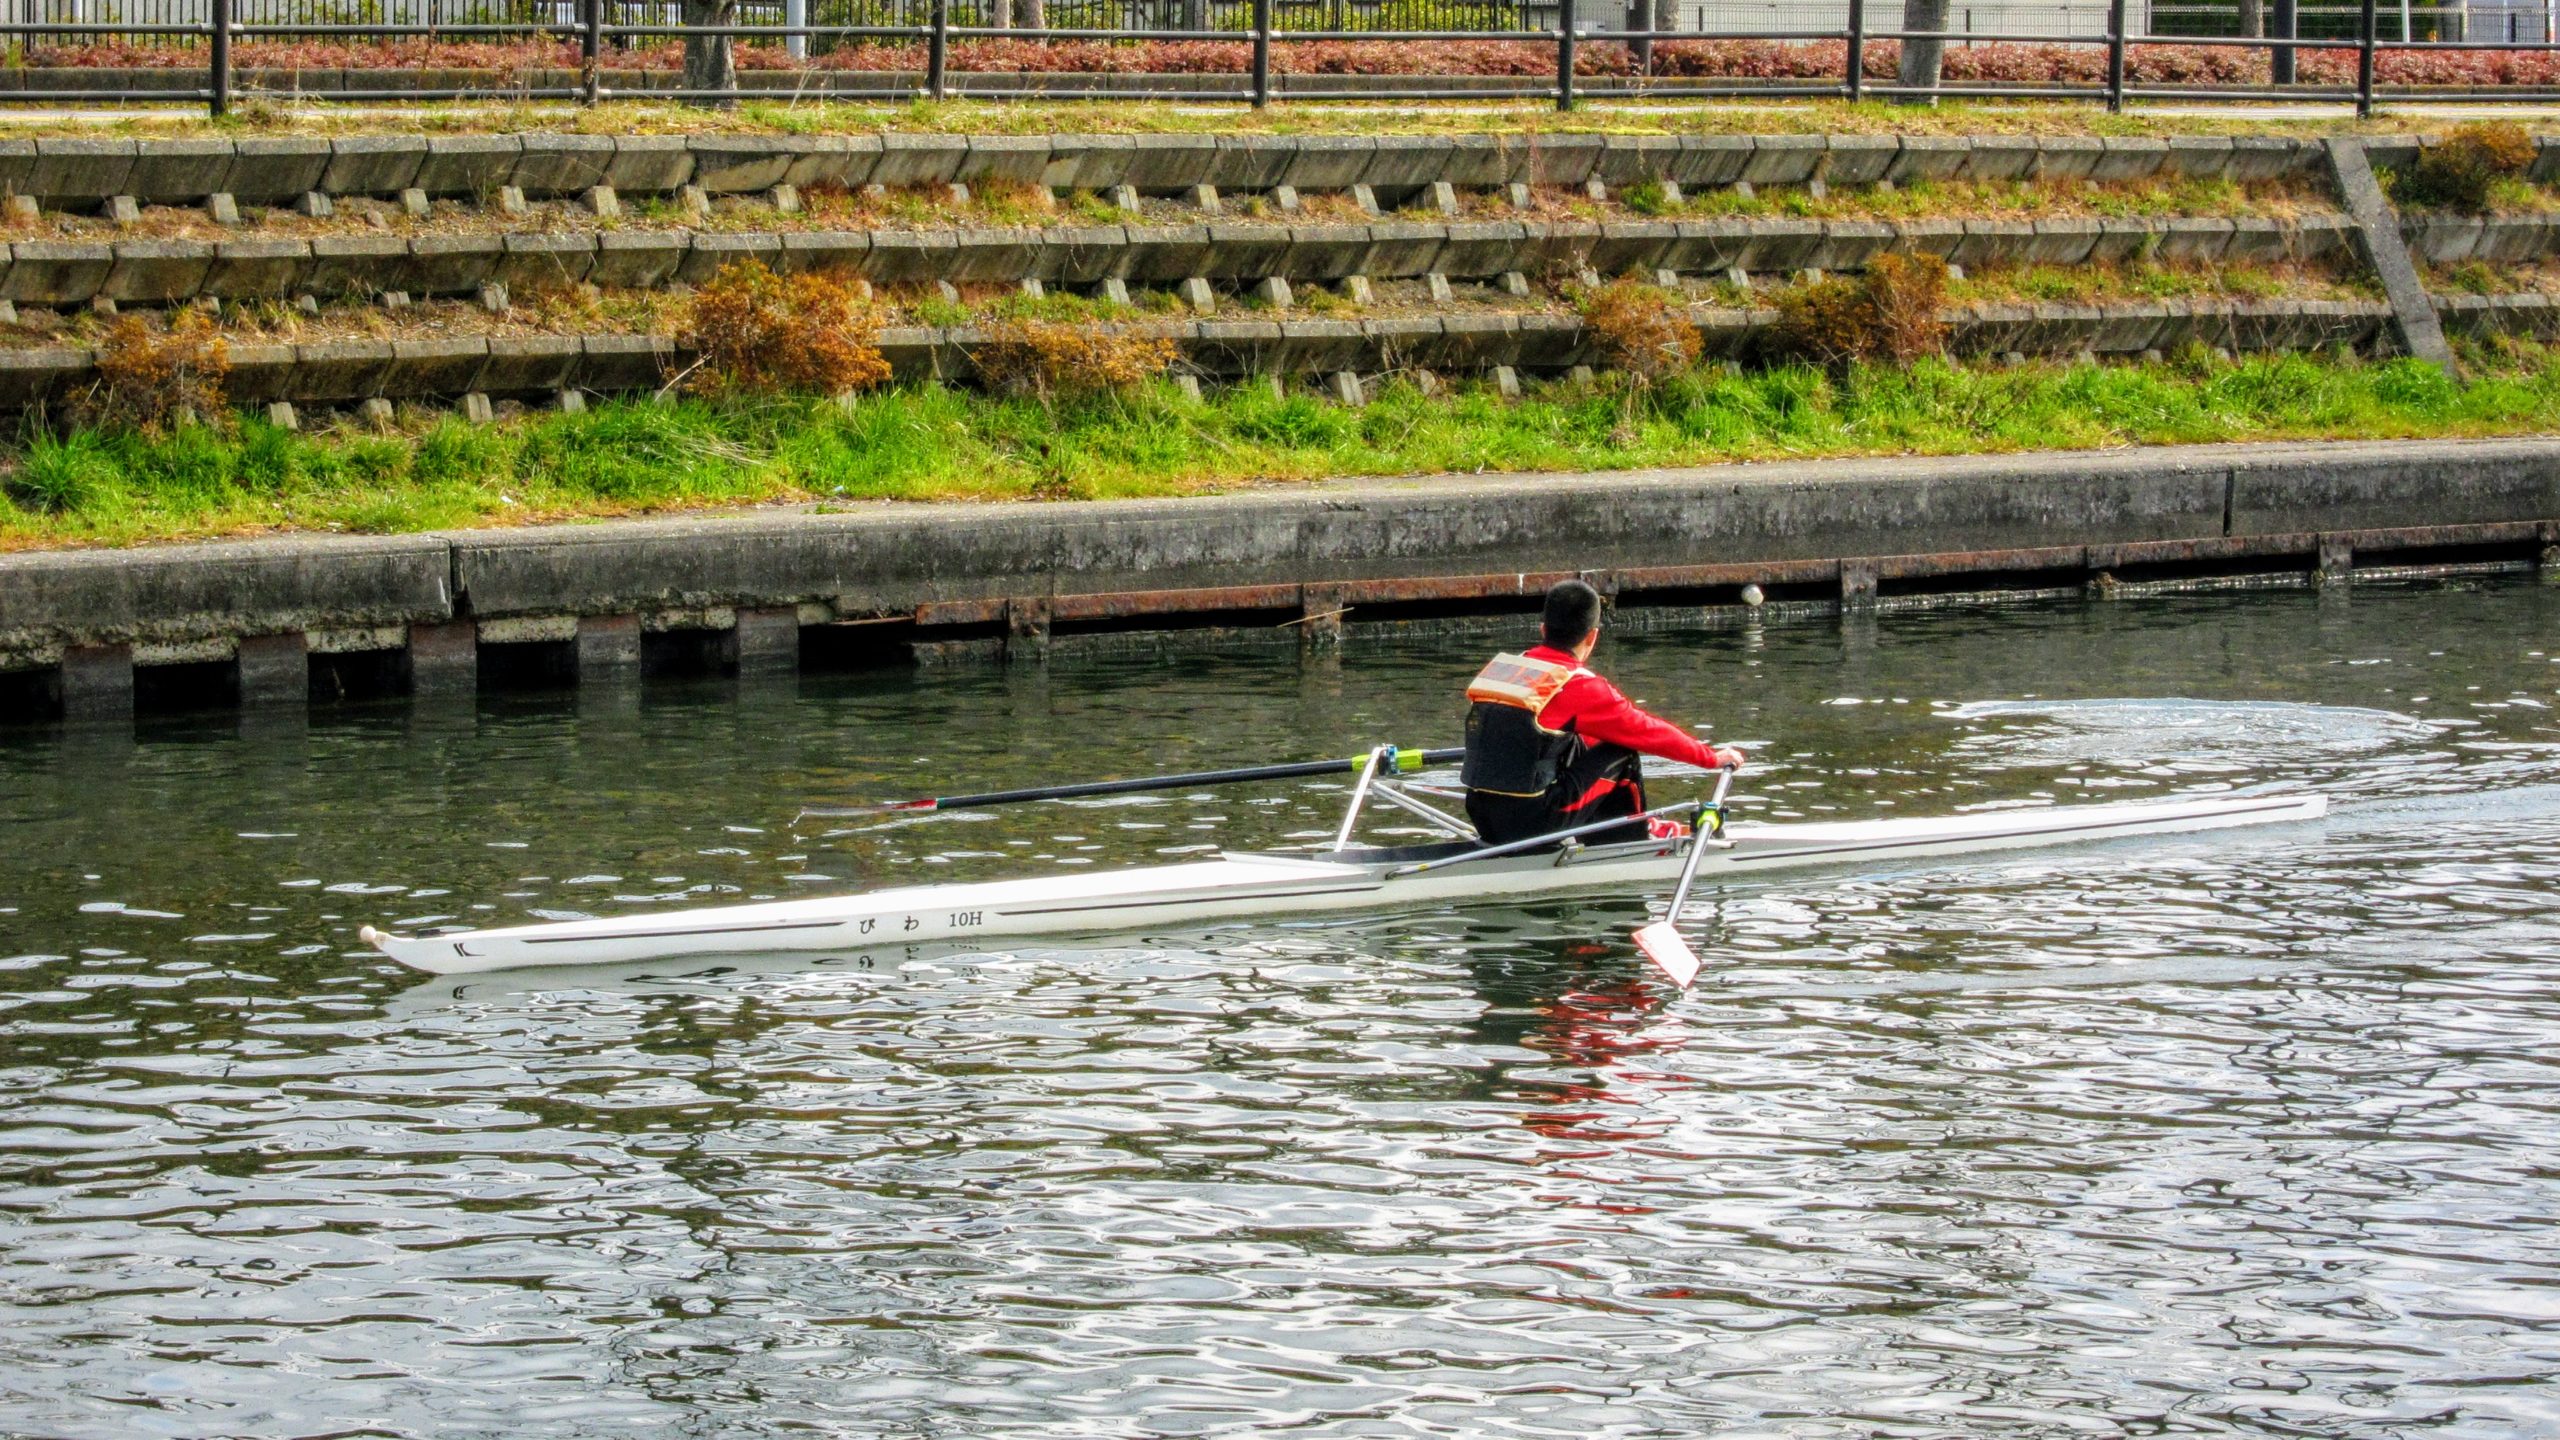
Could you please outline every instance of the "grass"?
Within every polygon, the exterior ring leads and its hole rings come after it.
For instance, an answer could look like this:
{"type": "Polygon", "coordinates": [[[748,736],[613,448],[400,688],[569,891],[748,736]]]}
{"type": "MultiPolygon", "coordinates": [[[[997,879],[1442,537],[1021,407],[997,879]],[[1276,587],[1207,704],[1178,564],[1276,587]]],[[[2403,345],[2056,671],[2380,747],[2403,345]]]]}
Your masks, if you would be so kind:
{"type": "Polygon", "coordinates": [[[883,391],[844,407],[821,401],[611,403],[582,415],[541,414],[489,427],[415,414],[395,433],[292,433],[246,418],[228,432],[192,425],[158,438],[129,433],[30,434],[0,459],[0,548],[131,543],[288,529],[382,533],[786,502],[998,500],[1168,495],[1329,478],[1442,472],[1594,470],[1796,457],[2059,449],[2234,440],[2463,436],[2560,430],[2560,353],[2522,347],[2474,357],[2469,380],[2456,382],[2421,364],[2289,355],[2221,361],[2199,354],[2151,366],[2050,363],[1986,370],[1939,362],[1830,376],[1812,369],[1696,370],[1635,396],[1609,383],[1541,385],[1516,402],[1471,385],[1426,398],[1413,384],[1392,381],[1362,410],[1246,386],[1194,401],[1170,385],[1052,408],[930,386],[883,391]]]}
{"type": "Polygon", "coordinates": [[[1707,102],[1587,101],[1573,115],[1559,115],[1547,102],[1348,104],[1286,102],[1257,113],[1244,105],[1059,100],[872,103],[767,98],[746,100],[733,111],[713,111],[660,102],[616,101],[585,108],[564,102],[434,102],[374,108],[253,96],[221,122],[206,117],[200,107],[138,108],[107,121],[0,112],[0,134],[11,136],[242,136],[561,131],[598,134],[761,133],[1303,133],[1307,134],[1830,133],[2150,135],[2243,133],[2304,135],[2404,133],[2445,129],[2451,123],[2421,114],[2387,114],[2363,123],[2312,110],[2295,119],[2212,113],[2107,113],[2097,104],[1985,104],[1950,101],[1927,107],[1817,100],[1707,102]]]}

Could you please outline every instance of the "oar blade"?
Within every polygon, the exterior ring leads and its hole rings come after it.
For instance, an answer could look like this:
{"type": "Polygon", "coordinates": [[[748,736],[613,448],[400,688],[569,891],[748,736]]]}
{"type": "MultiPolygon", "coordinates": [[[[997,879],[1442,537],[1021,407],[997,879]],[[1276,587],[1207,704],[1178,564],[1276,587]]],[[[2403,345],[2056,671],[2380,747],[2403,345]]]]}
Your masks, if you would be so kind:
{"type": "Polygon", "coordinates": [[[1675,985],[1685,989],[1693,983],[1701,968],[1702,961],[1668,918],[1642,927],[1634,932],[1634,940],[1639,949],[1663,970],[1675,985]]]}

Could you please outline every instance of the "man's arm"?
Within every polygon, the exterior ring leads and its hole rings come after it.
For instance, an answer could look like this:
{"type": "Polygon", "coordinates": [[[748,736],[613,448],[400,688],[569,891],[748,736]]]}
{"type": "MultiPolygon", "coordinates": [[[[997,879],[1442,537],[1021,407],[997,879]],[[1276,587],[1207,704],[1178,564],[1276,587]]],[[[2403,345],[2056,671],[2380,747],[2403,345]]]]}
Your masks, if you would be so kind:
{"type": "Polygon", "coordinates": [[[1577,678],[1560,699],[1570,703],[1572,728],[1587,740],[1618,744],[1643,754],[1711,769],[1742,764],[1741,751],[1710,746],[1638,707],[1602,677],[1588,674],[1577,678]]]}

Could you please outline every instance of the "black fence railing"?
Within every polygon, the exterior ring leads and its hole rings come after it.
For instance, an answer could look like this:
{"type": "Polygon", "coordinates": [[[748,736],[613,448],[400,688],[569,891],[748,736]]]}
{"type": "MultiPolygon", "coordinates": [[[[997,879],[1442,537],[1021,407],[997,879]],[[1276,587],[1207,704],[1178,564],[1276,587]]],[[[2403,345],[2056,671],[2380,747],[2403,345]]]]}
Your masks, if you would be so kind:
{"type": "MultiPolygon", "coordinates": [[[[1902,30],[1899,0],[1847,0],[1840,25],[1749,31],[1643,27],[1649,4],[1628,4],[1621,26],[1558,22],[1557,0],[772,0],[738,0],[721,25],[686,23],[687,6],[667,0],[0,0],[0,34],[21,53],[20,84],[0,86],[0,100],[45,104],[193,100],[224,114],[247,67],[271,84],[279,68],[301,98],[357,102],[492,98],[595,102],[613,97],[718,102],[746,93],[857,94],[869,99],[1061,97],[1251,102],[1322,97],[1394,101],[1543,98],[1570,110],[1602,69],[1611,88],[1651,97],[2050,100],[2100,103],[2115,111],[2137,101],[2351,102],[2361,116],[2385,101],[2549,102],[2560,85],[2517,84],[2512,73],[2472,82],[2430,60],[2424,84],[2391,85],[2381,75],[2386,58],[2407,53],[2456,62],[2504,51],[2560,78],[2560,49],[2541,24],[2533,38],[2440,39],[2448,10],[2430,7],[2426,39],[2410,7],[2360,0],[2345,34],[2334,33],[2338,7],[2265,0],[2247,12],[2261,33],[2168,34],[2134,27],[2133,0],[2105,0],[2101,25],[2047,33],[1902,30]],[[1957,65],[1934,85],[1905,85],[1885,74],[1879,44],[1935,40],[1954,51],[2004,45],[2081,58],[2035,79],[1957,65]],[[1098,76],[1037,63],[1045,42],[1226,44],[1233,47],[1176,73],[1098,76]],[[767,48],[743,87],[693,88],[658,67],[634,71],[631,51],[660,56],[675,41],[716,36],[767,48]],[[375,54],[277,60],[263,49],[243,68],[237,46],[422,42],[502,46],[498,60],[430,55],[391,69],[375,54]],[[1320,77],[1272,63],[1291,46],[1361,41],[1397,44],[1397,73],[1365,73],[1336,55],[1320,77]],[[1712,74],[1644,58],[1699,41],[1748,41],[1793,63],[1712,74]],[[2179,65],[2142,73],[2135,53],[2156,46],[2265,58],[2203,79],[2179,65]],[[1455,41],[1479,52],[1438,74],[1414,56],[1455,41]],[[1486,43],[1524,55],[1495,76],[1467,73],[1486,43]],[[826,67],[820,59],[861,46],[889,57],[878,64],[826,67]],[[1029,44],[988,58],[966,47],[990,39],[1029,44]],[[784,86],[766,83],[779,58],[784,86]]],[[[2140,11],[2145,27],[2178,18],[2165,4],[2140,11]]]]}

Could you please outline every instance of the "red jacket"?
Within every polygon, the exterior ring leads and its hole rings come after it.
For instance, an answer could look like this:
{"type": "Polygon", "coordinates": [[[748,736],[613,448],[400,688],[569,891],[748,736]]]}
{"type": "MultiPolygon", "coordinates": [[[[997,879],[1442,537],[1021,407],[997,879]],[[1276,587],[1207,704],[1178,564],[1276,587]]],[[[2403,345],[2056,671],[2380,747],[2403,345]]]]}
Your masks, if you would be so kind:
{"type": "Polygon", "coordinates": [[[1608,680],[1583,668],[1569,652],[1542,645],[1524,651],[1525,658],[1570,667],[1578,671],[1537,716],[1540,725],[1549,730],[1570,730],[1588,742],[1614,743],[1648,755],[1711,769],[1719,764],[1713,748],[1674,726],[1651,715],[1627,699],[1608,680]]]}

